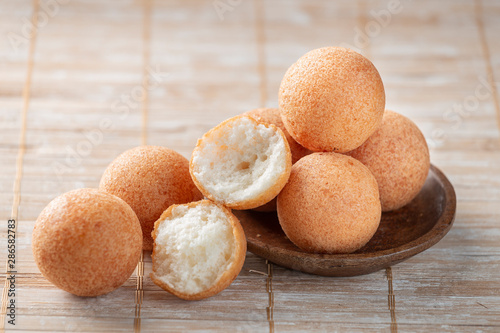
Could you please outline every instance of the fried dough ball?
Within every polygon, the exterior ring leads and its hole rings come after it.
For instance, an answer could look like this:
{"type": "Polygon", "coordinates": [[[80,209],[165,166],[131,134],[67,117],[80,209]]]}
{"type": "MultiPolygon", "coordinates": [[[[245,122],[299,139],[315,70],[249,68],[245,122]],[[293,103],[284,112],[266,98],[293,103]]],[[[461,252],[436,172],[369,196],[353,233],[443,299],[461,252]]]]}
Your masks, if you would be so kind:
{"type": "Polygon", "coordinates": [[[173,205],[166,210],[155,224],[155,228],[153,232],[154,248],[152,256],[153,268],[151,275],[153,282],[165,290],[181,298],[188,300],[200,300],[214,295],[220,292],[230,285],[240,272],[244,263],[246,254],[246,240],[243,229],[238,220],[226,207],[208,200],[204,200],[182,205],[173,205]]]}
{"type": "Polygon", "coordinates": [[[108,293],[122,285],[132,274],[139,260],[142,249],[142,232],[138,218],[129,205],[119,198],[108,193],[94,189],[78,189],[66,193],[52,200],[40,214],[35,224],[32,236],[32,248],[35,261],[43,276],[57,287],[78,296],[96,296],[108,293]]]}
{"type": "Polygon", "coordinates": [[[202,199],[203,197],[191,179],[189,172],[189,163],[187,159],[178,153],[168,148],[157,146],[140,146],[125,151],[109,164],[100,181],[100,189],[119,197],[129,204],[137,215],[141,224],[144,238],[143,245],[144,250],[152,250],[153,242],[151,235],[155,222],[170,205],[186,203],[202,199]]]}
{"type": "Polygon", "coordinates": [[[280,191],[288,180],[291,167],[291,152],[287,141],[282,131],[274,125],[268,125],[260,124],[252,118],[245,116],[236,116],[223,122],[202,136],[193,152],[190,164],[191,175],[196,185],[207,198],[234,209],[251,209],[262,205],[272,200],[280,191]]]}
{"type": "Polygon", "coordinates": [[[425,183],[430,166],[430,157],[428,148],[425,138],[415,123],[403,115],[387,110],[384,115],[382,123],[375,133],[361,146],[347,154],[360,161],[369,168],[377,180],[379,187],[380,197],[383,211],[395,210],[404,206],[414,199],[425,183]]]}
{"type": "Polygon", "coordinates": [[[281,83],[279,94],[279,104],[282,120],[288,132],[299,144],[313,151],[332,151],[341,153],[350,151],[360,146],[379,126],[384,112],[385,104],[385,93],[383,83],[377,70],[371,62],[360,54],[349,49],[338,47],[326,47],[309,51],[288,69],[281,83]]]}
{"type": "Polygon", "coordinates": [[[345,155],[331,152],[327,153],[314,153],[304,157],[293,166],[289,181],[278,196],[277,207],[279,222],[287,237],[297,246],[304,251],[308,252],[332,254],[337,253],[351,253],[365,245],[373,236],[379,225],[381,217],[381,208],[376,180],[367,167],[355,159],[345,155]]]}

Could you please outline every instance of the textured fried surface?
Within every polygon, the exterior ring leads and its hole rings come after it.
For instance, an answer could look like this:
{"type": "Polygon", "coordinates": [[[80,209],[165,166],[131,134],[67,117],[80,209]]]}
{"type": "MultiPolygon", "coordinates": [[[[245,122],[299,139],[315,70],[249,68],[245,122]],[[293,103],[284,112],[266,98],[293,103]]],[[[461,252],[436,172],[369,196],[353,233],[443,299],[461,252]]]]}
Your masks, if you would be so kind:
{"type": "Polygon", "coordinates": [[[380,223],[381,211],[378,188],[375,178],[365,166],[353,158],[340,154],[331,152],[327,153],[315,153],[304,157],[293,166],[289,181],[279,195],[277,204],[279,221],[287,237],[296,245],[304,251],[320,253],[350,253],[362,247],[372,238],[380,223]]]}
{"type": "Polygon", "coordinates": [[[397,113],[390,111],[386,111],[383,118],[382,124],[372,136],[361,146],[347,154],[357,159],[367,166],[374,175],[378,182],[382,207],[382,211],[391,211],[402,207],[408,203],[419,193],[425,182],[430,166],[430,159],[428,147],[425,138],[417,126],[409,119],[397,113]]]}
{"type": "Polygon", "coordinates": [[[51,282],[58,287],[73,294],[80,296],[95,296],[107,293],[121,286],[132,274],[139,260],[142,249],[142,234],[140,224],[133,210],[121,199],[108,193],[93,189],[78,189],[64,194],[51,201],[41,213],[36,222],[32,237],[32,248],[35,261],[42,274],[51,282]]]}
{"type": "Polygon", "coordinates": [[[307,53],[288,69],[281,83],[279,94],[279,104],[283,123],[292,137],[303,146],[314,151],[323,151],[346,152],[354,149],[361,145],[376,129],[381,121],[385,106],[385,93],[383,84],[378,72],[372,63],[360,54],[349,49],[338,47],[327,47],[313,50],[307,53]]]}
{"type": "Polygon", "coordinates": [[[100,188],[119,197],[129,204],[135,212],[141,223],[144,239],[143,246],[145,250],[152,250],[153,241],[151,235],[155,222],[170,205],[186,203],[202,199],[203,197],[191,179],[189,172],[189,161],[178,153],[165,147],[153,146],[139,146],[126,151],[121,154],[107,167],[100,181],[100,188]]]}

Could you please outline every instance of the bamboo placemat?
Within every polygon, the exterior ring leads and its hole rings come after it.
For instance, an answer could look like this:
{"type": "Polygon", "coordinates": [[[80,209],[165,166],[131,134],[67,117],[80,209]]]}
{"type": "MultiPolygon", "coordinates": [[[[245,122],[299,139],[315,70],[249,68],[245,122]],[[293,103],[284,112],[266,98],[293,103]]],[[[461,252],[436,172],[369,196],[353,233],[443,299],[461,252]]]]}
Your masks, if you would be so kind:
{"type": "Polygon", "coordinates": [[[500,45],[497,34],[500,29],[500,4],[495,0],[433,1],[324,1],[232,0],[164,1],[0,0],[0,144],[1,164],[0,185],[1,239],[0,262],[7,263],[0,273],[2,289],[0,324],[7,331],[211,331],[334,331],[393,332],[500,331],[500,110],[498,92],[500,76],[500,45]],[[353,47],[371,59],[384,79],[388,108],[407,115],[417,123],[428,140],[432,162],[444,171],[455,187],[458,199],[456,221],[448,235],[434,247],[388,270],[351,278],[326,278],[289,270],[268,262],[250,253],[238,278],[222,293],[204,301],[186,302],[167,294],[150,281],[151,256],[145,252],[137,269],[124,286],[107,295],[95,298],[79,298],[57,289],[41,276],[31,255],[31,233],[38,214],[51,199],[64,192],[81,187],[96,187],[107,164],[122,151],[141,144],[164,145],[189,157],[197,138],[222,120],[257,107],[276,107],[279,83],[288,66],[307,51],[332,44],[353,47]],[[15,219],[16,247],[14,273],[8,273],[8,219],[15,219]],[[8,307],[15,300],[15,326],[8,307]]]}

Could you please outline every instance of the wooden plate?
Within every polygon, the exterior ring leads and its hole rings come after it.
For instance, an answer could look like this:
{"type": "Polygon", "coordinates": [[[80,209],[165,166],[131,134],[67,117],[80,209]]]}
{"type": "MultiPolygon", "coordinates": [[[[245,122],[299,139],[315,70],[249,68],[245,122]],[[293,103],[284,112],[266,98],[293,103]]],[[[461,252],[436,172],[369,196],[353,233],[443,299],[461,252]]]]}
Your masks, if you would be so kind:
{"type": "Polygon", "coordinates": [[[246,234],[248,245],[248,250],[278,265],[308,273],[326,276],[353,276],[371,273],[398,263],[407,259],[431,247],[444,237],[451,227],[454,220],[456,207],[456,197],[453,187],[444,174],[432,164],[430,171],[424,187],[416,198],[406,206],[396,211],[383,213],[379,228],[369,243],[359,250],[351,254],[328,255],[305,253],[288,240],[280,227],[276,213],[261,213],[253,211],[234,211],[240,220],[246,234]]]}

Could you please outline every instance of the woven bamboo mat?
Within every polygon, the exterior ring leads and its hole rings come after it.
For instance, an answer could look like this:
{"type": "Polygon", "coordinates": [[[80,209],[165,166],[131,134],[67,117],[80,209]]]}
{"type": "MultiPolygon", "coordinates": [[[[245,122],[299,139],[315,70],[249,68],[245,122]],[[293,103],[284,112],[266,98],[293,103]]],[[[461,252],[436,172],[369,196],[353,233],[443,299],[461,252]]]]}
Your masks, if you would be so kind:
{"type": "Polygon", "coordinates": [[[396,1],[200,0],[196,1],[0,0],[0,262],[7,264],[0,271],[2,292],[0,324],[7,331],[87,331],[91,332],[218,331],[270,332],[293,331],[405,332],[500,331],[500,113],[498,85],[500,78],[500,3],[494,0],[396,1]],[[197,138],[222,120],[259,106],[276,107],[279,83],[288,66],[308,50],[329,45],[351,46],[369,57],[380,71],[387,92],[387,107],[411,117],[428,137],[432,163],[444,171],[456,189],[458,206],[455,224],[447,236],[433,248],[387,270],[353,278],[326,278],[284,269],[249,253],[242,272],[232,285],[216,297],[196,302],[185,302],[165,293],[150,281],[151,259],[148,253],[125,285],[110,294],[95,298],[78,298],[55,288],[39,274],[31,253],[31,233],[38,214],[51,199],[64,192],[81,187],[96,187],[106,165],[123,150],[142,144],[164,145],[189,157],[197,138]],[[12,285],[7,251],[9,219],[16,219],[15,297],[8,297],[12,285]],[[11,298],[15,300],[15,325],[9,323],[11,298]]]}

